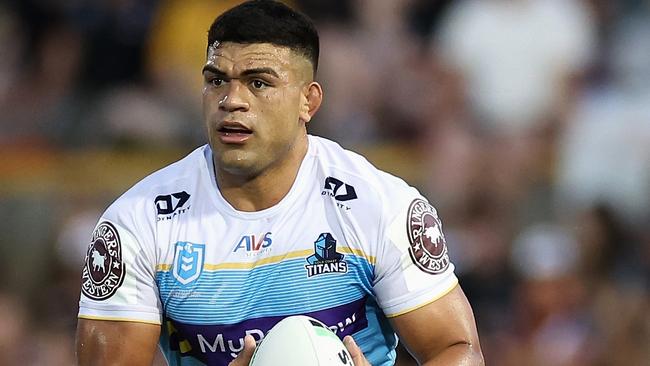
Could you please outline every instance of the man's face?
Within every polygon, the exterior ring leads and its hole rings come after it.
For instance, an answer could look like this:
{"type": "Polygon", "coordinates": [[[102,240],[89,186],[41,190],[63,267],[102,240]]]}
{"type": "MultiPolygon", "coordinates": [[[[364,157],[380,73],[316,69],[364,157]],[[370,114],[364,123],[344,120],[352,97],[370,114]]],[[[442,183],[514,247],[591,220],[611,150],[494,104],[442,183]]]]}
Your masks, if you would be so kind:
{"type": "Polygon", "coordinates": [[[208,53],[207,61],[204,67],[203,112],[209,139],[218,168],[231,174],[243,176],[256,176],[275,163],[281,162],[301,136],[305,134],[305,126],[304,111],[306,103],[306,89],[312,78],[311,65],[307,59],[288,48],[264,43],[258,44],[241,44],[228,42],[211,46],[208,53]]]}

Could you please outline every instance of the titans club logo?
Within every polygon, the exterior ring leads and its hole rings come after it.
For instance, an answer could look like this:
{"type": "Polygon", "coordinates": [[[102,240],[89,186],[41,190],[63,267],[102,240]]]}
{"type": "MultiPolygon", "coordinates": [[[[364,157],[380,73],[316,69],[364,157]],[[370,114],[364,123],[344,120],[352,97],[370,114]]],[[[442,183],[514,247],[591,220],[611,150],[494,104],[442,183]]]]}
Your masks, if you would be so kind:
{"type": "Polygon", "coordinates": [[[122,254],[120,238],[116,229],[111,223],[104,221],[98,225],[92,235],[91,242],[86,255],[84,268],[82,274],[82,291],[85,296],[94,300],[104,300],[112,296],[122,284],[126,273],[126,269],[122,260],[122,254]]]}
{"type": "Polygon", "coordinates": [[[304,266],[307,271],[308,277],[310,277],[327,273],[347,273],[348,269],[347,262],[343,260],[344,254],[336,252],[336,241],[330,233],[322,233],[314,243],[314,254],[306,258],[308,264],[304,266]]]}
{"type": "Polygon", "coordinates": [[[409,206],[407,221],[407,231],[410,245],[409,252],[411,258],[418,268],[427,273],[434,274],[438,274],[444,272],[448,267],[450,261],[440,219],[438,217],[435,209],[423,199],[415,199],[409,206]]]}

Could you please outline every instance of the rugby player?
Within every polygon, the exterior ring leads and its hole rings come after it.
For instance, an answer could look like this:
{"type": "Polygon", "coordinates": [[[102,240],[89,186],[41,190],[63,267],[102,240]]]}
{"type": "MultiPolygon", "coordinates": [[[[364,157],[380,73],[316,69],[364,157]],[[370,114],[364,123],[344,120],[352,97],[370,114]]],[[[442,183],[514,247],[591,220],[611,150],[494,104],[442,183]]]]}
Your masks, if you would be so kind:
{"type": "Polygon", "coordinates": [[[208,33],[206,61],[204,67],[203,114],[209,142],[179,161],[143,179],[114,202],[102,215],[93,233],[83,272],[77,336],[78,365],[151,365],[159,346],[169,365],[247,365],[256,343],[283,317],[300,313],[319,319],[345,341],[357,365],[394,365],[398,337],[421,365],[480,365],[483,361],[472,310],[454,274],[440,220],[434,207],[415,189],[398,178],[377,169],[365,159],[329,140],[307,134],[306,127],[323,101],[323,89],[315,80],[319,51],[318,34],[309,18],[276,1],[247,1],[216,18],[208,33]]]}

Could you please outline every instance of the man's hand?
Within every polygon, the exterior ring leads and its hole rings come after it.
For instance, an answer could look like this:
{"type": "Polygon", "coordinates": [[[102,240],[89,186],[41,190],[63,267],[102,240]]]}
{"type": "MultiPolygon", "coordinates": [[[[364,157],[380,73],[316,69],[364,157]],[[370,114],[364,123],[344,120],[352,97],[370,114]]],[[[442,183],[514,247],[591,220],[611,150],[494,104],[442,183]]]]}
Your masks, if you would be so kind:
{"type": "MultiPolygon", "coordinates": [[[[233,361],[229,363],[229,366],[248,366],[250,362],[256,346],[255,340],[251,335],[247,335],[244,339],[244,348],[233,361]]],[[[351,336],[347,336],[342,340],[345,346],[352,357],[354,366],[371,366],[369,362],[366,359],[361,350],[351,336]]]]}
{"type": "Polygon", "coordinates": [[[256,343],[254,338],[250,335],[246,335],[244,339],[244,347],[243,349],[234,360],[229,363],[229,366],[248,366],[250,362],[256,347],[256,343]]]}
{"type": "Polygon", "coordinates": [[[342,340],[345,346],[352,357],[353,362],[354,366],[372,366],[367,360],[363,354],[363,353],[354,340],[352,336],[347,336],[342,340]]]}

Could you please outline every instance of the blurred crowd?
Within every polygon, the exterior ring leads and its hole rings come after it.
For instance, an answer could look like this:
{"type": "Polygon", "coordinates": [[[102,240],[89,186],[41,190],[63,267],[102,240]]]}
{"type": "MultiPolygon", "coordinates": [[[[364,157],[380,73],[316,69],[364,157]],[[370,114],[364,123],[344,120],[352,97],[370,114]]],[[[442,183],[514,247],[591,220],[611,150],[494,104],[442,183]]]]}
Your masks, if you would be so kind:
{"type": "MultiPolygon", "coordinates": [[[[321,36],[319,79],[325,90],[325,103],[309,127],[310,133],[332,138],[347,148],[389,152],[380,168],[392,171],[411,166],[409,179],[439,208],[456,271],[474,309],[488,365],[650,365],[650,9],[650,0],[296,0],[289,2],[315,19],[321,36]]],[[[174,152],[176,159],[205,141],[200,114],[201,75],[207,30],[214,17],[239,1],[223,0],[0,0],[0,183],[0,299],[0,365],[72,365],[73,344],[82,260],[96,218],[119,192],[103,189],[91,179],[78,190],[51,189],[46,178],[35,184],[11,183],[17,175],[26,176],[59,154],[74,154],[81,162],[103,163],[92,154],[174,152]]],[[[83,168],[119,172],[122,167],[106,165],[83,168]]],[[[401,349],[399,364],[414,364],[401,349]]],[[[72,174],[79,167],[67,165],[69,171],[40,175],[72,174]]]]}

